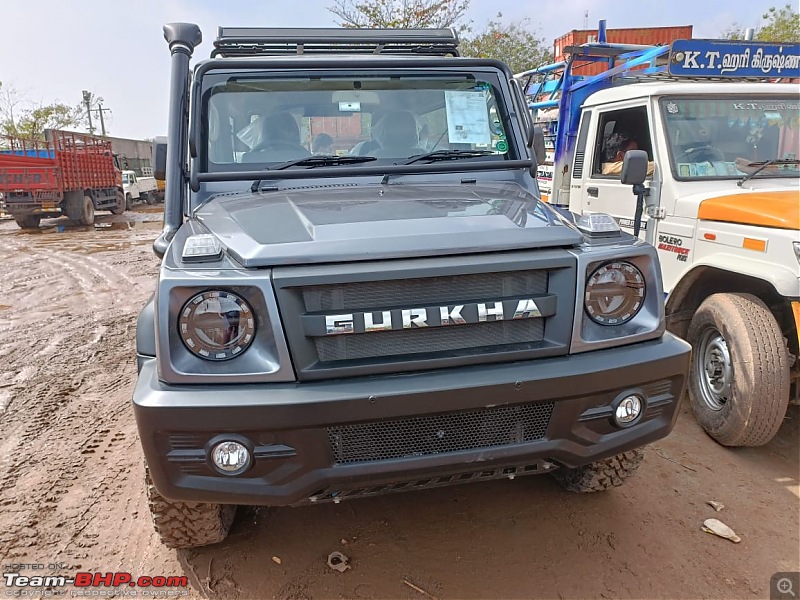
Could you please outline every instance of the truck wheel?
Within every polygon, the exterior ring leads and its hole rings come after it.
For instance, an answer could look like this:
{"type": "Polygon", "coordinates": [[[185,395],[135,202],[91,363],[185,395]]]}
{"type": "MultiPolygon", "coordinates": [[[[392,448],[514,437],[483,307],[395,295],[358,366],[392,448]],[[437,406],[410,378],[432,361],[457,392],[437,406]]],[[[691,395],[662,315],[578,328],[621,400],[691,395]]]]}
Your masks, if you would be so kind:
{"type": "Polygon", "coordinates": [[[758,446],[768,443],[778,431],[787,410],[790,383],[788,351],[780,327],[766,305],[758,298],[750,294],[713,294],[703,302],[693,317],[687,337],[693,348],[693,354],[688,388],[691,405],[698,421],[708,434],[721,444],[727,446],[758,446]]]}
{"type": "Polygon", "coordinates": [[[132,210],[133,208],[133,199],[130,193],[126,193],[125,195],[126,209],[128,210],[132,210]]]}
{"type": "Polygon", "coordinates": [[[81,212],[78,222],[82,225],[88,226],[94,224],[94,216],[95,212],[93,200],[90,196],[84,196],[82,201],[81,212]]]}
{"type": "Polygon", "coordinates": [[[571,469],[562,468],[552,474],[555,479],[568,491],[581,493],[603,491],[611,488],[620,486],[636,472],[643,459],[643,449],[634,449],[594,463],[571,469]]]}
{"type": "Polygon", "coordinates": [[[39,228],[41,217],[40,215],[23,215],[14,217],[17,224],[20,228],[27,229],[35,229],[39,228]]]}
{"type": "Polygon", "coordinates": [[[125,196],[119,191],[117,194],[117,203],[115,207],[110,209],[112,214],[119,215],[123,214],[126,211],[127,207],[125,196]]]}
{"type": "Polygon", "coordinates": [[[144,196],[145,203],[148,205],[152,205],[155,204],[155,200],[151,192],[147,192],[144,196]]]}
{"type": "Polygon", "coordinates": [[[173,502],[167,500],[157,492],[150,476],[149,470],[145,465],[145,477],[149,508],[152,516],[155,529],[162,543],[169,548],[190,548],[213,544],[223,541],[227,536],[236,512],[236,505],[173,502]]]}

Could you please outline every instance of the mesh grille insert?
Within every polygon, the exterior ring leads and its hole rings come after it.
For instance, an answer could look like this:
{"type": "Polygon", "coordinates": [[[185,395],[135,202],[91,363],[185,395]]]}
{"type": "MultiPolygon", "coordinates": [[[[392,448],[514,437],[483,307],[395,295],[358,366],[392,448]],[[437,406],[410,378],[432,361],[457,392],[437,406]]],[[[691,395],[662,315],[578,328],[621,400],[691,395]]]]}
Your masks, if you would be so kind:
{"type": "Polygon", "coordinates": [[[424,353],[431,354],[454,351],[463,349],[467,350],[508,345],[514,345],[515,350],[522,349],[522,344],[532,344],[527,347],[535,347],[535,343],[543,341],[544,333],[543,319],[525,319],[513,321],[499,321],[456,326],[402,330],[354,335],[345,335],[314,338],[319,359],[323,362],[370,358],[378,356],[398,356],[424,353]]]}
{"type": "Polygon", "coordinates": [[[303,289],[303,299],[308,312],[322,311],[376,309],[398,306],[403,307],[410,302],[415,306],[430,306],[452,304],[469,301],[494,300],[547,292],[548,272],[541,270],[460,275],[385,281],[348,283],[343,285],[330,285],[314,286],[303,289]]]}
{"type": "Polygon", "coordinates": [[[346,464],[430,455],[474,449],[502,446],[538,440],[545,436],[554,405],[554,403],[507,406],[420,417],[373,422],[328,428],[328,435],[336,464],[346,464]]]}

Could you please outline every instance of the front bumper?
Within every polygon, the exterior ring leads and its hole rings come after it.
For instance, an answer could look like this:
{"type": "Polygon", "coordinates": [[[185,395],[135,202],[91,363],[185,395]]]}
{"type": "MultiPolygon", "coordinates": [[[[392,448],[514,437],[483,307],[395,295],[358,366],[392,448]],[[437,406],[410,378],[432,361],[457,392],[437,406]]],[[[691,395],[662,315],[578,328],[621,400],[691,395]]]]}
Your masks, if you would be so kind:
{"type": "Polygon", "coordinates": [[[660,340],[578,355],[530,361],[308,383],[195,386],[164,384],[158,380],[155,359],[144,358],[133,398],[140,438],[156,489],[170,500],[257,505],[287,505],[411,487],[427,487],[430,482],[451,483],[486,474],[522,474],[582,465],[661,439],[673,429],[689,366],[690,346],[680,339],[666,333],[660,340]],[[240,476],[218,474],[207,456],[215,442],[230,438],[242,440],[254,453],[253,467],[240,476]],[[636,425],[621,430],[611,423],[613,401],[635,391],[644,396],[646,410],[636,425]]]}

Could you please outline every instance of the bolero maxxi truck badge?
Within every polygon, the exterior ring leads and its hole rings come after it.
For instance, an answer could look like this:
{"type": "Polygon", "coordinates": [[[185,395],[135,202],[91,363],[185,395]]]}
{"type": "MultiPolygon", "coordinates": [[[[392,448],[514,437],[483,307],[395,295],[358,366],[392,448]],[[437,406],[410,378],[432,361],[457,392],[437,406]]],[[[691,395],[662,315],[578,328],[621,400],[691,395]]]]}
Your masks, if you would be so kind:
{"type": "MultiPolygon", "coordinates": [[[[202,35],[195,24],[169,24],[164,29],[172,54],[169,133],[153,147],[156,176],[166,180],[164,230],[153,246],[162,261],[156,292],[139,317],[137,332],[138,379],[132,400],[146,460],[146,485],[156,530],[168,547],[191,547],[219,542],[226,537],[237,505],[301,505],[468,482],[551,472],[569,491],[594,491],[620,485],[642,462],[642,447],[673,429],[689,363],[689,345],[665,331],[663,296],[655,248],[623,232],[608,215],[559,212],[539,200],[536,172],[542,137],[531,125],[520,89],[504,63],[458,57],[458,38],[452,30],[375,30],[220,28],[211,58],[189,68],[190,58],[202,35]]],[[[644,157],[634,155],[625,163],[628,182],[645,179],[644,157]]]]}

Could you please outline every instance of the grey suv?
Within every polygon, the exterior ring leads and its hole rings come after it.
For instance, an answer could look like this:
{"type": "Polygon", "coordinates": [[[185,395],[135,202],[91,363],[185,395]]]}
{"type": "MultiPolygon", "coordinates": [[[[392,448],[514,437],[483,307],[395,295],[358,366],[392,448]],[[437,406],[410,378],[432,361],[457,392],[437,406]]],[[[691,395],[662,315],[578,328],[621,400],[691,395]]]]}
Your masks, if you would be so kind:
{"type": "Polygon", "coordinates": [[[139,377],[132,400],[146,460],[147,487],[156,529],[167,546],[188,547],[221,542],[230,527],[236,505],[290,505],[316,503],[466,482],[550,472],[571,491],[595,491],[618,485],[639,467],[643,445],[667,435],[674,425],[688,367],[689,345],[665,332],[663,298],[655,249],[622,232],[610,216],[560,214],[538,199],[535,149],[543,149],[511,72],[499,61],[458,57],[458,39],[451,30],[367,30],[220,28],[212,56],[189,70],[189,60],[202,35],[196,25],[177,23],[164,26],[172,57],[169,135],[153,146],[156,176],[166,179],[165,223],[154,249],[163,259],[156,293],[140,315],[137,334],[139,377]]]}

